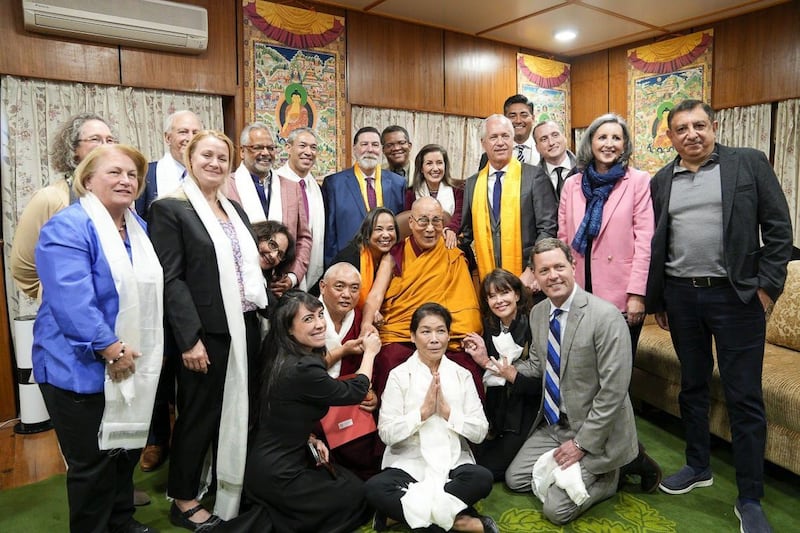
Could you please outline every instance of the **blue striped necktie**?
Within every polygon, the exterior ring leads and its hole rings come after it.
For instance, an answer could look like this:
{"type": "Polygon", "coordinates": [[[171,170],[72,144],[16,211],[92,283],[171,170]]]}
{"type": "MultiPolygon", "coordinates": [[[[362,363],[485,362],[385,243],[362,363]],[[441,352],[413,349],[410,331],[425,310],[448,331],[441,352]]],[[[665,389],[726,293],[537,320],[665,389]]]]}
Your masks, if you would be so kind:
{"type": "Polygon", "coordinates": [[[561,329],[558,319],[563,310],[556,308],[553,311],[549,326],[545,383],[544,413],[546,419],[549,424],[555,424],[559,421],[560,415],[560,351],[561,329]]]}

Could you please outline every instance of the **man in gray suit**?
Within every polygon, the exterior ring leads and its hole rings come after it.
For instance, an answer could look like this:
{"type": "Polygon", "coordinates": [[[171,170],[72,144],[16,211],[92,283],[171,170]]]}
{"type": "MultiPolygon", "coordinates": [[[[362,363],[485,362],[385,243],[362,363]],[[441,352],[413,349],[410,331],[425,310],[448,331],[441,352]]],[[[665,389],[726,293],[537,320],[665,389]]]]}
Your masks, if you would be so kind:
{"type": "MultiPolygon", "coordinates": [[[[532,253],[533,272],[546,299],[535,306],[530,317],[532,340],[530,359],[516,365],[521,374],[543,378],[543,400],[531,433],[506,472],[506,483],[511,490],[522,492],[531,490],[533,467],[541,457],[553,450],[554,469],[565,471],[577,462],[588,498],[577,504],[563,487],[553,484],[543,490],[543,515],[554,524],[565,524],[575,519],[593,505],[614,495],[618,488],[619,469],[637,457],[638,447],[633,410],[627,393],[631,374],[630,338],[625,320],[613,305],[582,290],[574,281],[575,270],[570,248],[558,239],[548,238],[536,243],[532,253]]],[[[537,469],[551,460],[545,457],[537,469]]]]}
{"type": "Polygon", "coordinates": [[[526,263],[535,242],[543,238],[556,236],[557,208],[549,181],[536,167],[520,162],[513,156],[514,129],[510,120],[503,115],[495,114],[484,120],[481,126],[481,143],[488,157],[488,164],[476,174],[468,178],[465,186],[461,232],[463,236],[462,244],[469,246],[475,240],[475,254],[481,279],[495,268],[504,268],[519,276],[525,285],[533,290],[538,291],[532,272],[526,263]],[[504,227],[508,230],[519,232],[519,239],[514,242],[502,233],[504,227]],[[483,237],[485,227],[489,229],[491,236],[483,237]],[[508,223],[512,220],[519,220],[511,226],[503,225],[508,223]]]}

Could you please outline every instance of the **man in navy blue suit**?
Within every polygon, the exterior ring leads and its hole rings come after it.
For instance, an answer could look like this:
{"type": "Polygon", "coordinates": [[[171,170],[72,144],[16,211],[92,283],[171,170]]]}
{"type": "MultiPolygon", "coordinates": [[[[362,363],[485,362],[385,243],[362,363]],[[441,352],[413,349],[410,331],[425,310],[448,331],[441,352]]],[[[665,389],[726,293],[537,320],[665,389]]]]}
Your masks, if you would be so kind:
{"type": "Polygon", "coordinates": [[[324,178],[322,190],[325,207],[325,238],[324,263],[326,268],[332,263],[337,253],[347,245],[357,232],[368,211],[376,207],[383,206],[397,213],[403,211],[406,183],[404,178],[380,167],[382,147],[379,131],[373,127],[360,128],[354,137],[353,154],[356,160],[355,166],[324,178]]]}

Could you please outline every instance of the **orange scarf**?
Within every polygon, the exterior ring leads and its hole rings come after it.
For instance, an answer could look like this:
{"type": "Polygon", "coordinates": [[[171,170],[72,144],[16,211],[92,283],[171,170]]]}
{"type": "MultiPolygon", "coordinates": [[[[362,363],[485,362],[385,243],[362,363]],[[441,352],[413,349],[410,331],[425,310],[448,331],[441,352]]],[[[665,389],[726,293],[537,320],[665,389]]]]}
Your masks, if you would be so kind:
{"type": "Polygon", "coordinates": [[[374,278],[375,272],[373,256],[368,247],[363,247],[360,252],[360,272],[361,278],[360,293],[357,307],[362,309],[371,288],[374,282],[374,278]]]}

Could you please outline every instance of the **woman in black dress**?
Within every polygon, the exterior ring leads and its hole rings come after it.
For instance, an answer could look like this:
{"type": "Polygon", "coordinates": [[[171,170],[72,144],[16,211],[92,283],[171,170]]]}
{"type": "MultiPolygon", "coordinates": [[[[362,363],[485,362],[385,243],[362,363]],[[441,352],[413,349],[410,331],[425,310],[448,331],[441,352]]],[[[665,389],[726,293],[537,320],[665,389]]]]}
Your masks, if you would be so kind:
{"type": "Polygon", "coordinates": [[[471,332],[463,341],[464,348],[482,368],[488,369],[484,381],[486,388],[485,412],[490,425],[487,439],[476,447],[476,463],[491,470],[496,482],[504,479],[506,469],[529,434],[541,400],[541,381],[537,379],[518,374],[512,362],[508,362],[507,358],[517,360],[527,358],[531,337],[526,303],[521,281],[511,273],[502,269],[495,269],[486,276],[482,282],[480,303],[483,317],[483,337],[471,332]]]}
{"type": "Polygon", "coordinates": [[[343,467],[327,465],[328,449],[311,433],[316,424],[327,412],[330,406],[359,404],[368,393],[374,359],[381,347],[379,337],[373,333],[365,336],[362,362],[353,379],[337,381],[328,375],[324,360],[326,324],[321,301],[299,290],[290,290],[282,296],[273,315],[271,331],[262,352],[266,362],[258,428],[248,456],[245,478],[245,494],[258,509],[251,511],[270,523],[275,532],[340,532],[351,531],[366,523],[372,514],[367,505],[362,481],[343,467]],[[312,456],[310,446],[316,450],[325,464],[319,465],[312,456]]]}

